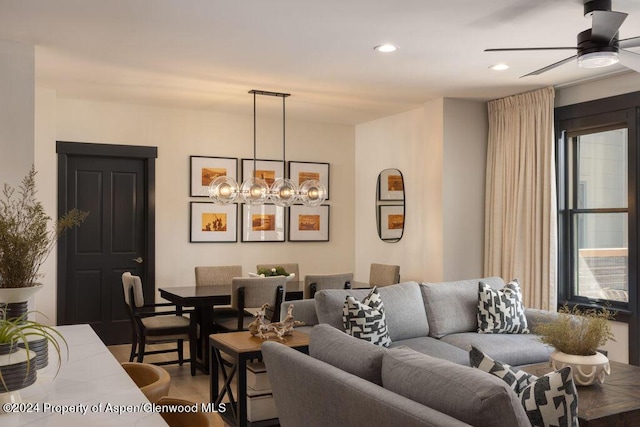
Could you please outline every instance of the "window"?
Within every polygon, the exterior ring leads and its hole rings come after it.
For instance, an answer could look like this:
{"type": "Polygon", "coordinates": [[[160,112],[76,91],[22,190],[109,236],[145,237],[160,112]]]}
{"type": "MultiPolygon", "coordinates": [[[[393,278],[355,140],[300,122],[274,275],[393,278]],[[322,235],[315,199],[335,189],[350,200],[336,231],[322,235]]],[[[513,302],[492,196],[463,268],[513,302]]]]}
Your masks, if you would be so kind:
{"type": "Polygon", "coordinates": [[[558,300],[560,305],[566,303],[594,307],[607,307],[617,312],[615,320],[629,322],[630,363],[640,364],[640,326],[638,318],[638,244],[640,240],[638,209],[640,205],[640,171],[638,167],[639,143],[638,126],[640,122],[640,92],[555,109],[555,115],[558,203],[558,300]]]}

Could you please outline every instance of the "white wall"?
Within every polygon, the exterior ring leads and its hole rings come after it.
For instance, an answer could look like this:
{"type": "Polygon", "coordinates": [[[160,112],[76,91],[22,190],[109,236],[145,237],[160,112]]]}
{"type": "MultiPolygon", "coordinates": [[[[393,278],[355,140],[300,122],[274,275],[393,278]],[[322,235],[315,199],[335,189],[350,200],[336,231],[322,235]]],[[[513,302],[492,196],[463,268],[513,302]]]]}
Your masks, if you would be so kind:
{"type": "Polygon", "coordinates": [[[446,98],[444,102],[444,148],[443,217],[444,238],[443,243],[443,280],[449,281],[481,277],[483,272],[485,183],[488,126],[487,107],[485,102],[459,100],[446,98]]]}
{"type": "MultiPolygon", "coordinates": [[[[156,179],[156,287],[194,285],[194,265],[241,264],[245,272],[254,271],[257,263],[299,262],[301,274],[352,271],[354,264],[355,217],[354,188],[354,126],[287,121],[287,160],[330,162],[330,242],[304,243],[189,243],[189,201],[207,201],[207,199],[189,197],[189,155],[251,158],[253,154],[253,129],[251,111],[245,116],[200,111],[162,108],[61,98],[50,90],[38,90],[36,150],[38,154],[38,167],[49,179],[38,182],[41,194],[55,196],[57,190],[55,140],[67,141],[150,146],[157,146],[156,179]]],[[[258,158],[282,159],[282,117],[259,117],[258,136],[258,158]]],[[[47,297],[36,299],[36,307],[55,321],[55,263],[48,263],[46,270],[47,297]]],[[[52,204],[46,203],[51,215],[55,214],[55,199],[52,204]]],[[[294,102],[287,102],[287,109],[294,108],[294,102]]]]}
{"type": "Polygon", "coordinates": [[[362,124],[356,126],[356,199],[358,208],[356,226],[356,280],[367,280],[370,262],[378,262],[401,265],[401,280],[432,281],[453,280],[481,276],[483,263],[484,207],[484,176],[486,152],[487,122],[486,103],[448,99],[437,99],[424,104],[423,108],[362,124]],[[378,238],[376,227],[375,204],[377,175],[382,170],[390,167],[401,169],[405,179],[406,211],[404,237],[397,243],[385,243],[378,238]]]}
{"type": "Polygon", "coordinates": [[[7,41],[0,40],[0,183],[7,183],[15,187],[19,184],[34,162],[34,102],[35,52],[33,46],[7,41]]]}

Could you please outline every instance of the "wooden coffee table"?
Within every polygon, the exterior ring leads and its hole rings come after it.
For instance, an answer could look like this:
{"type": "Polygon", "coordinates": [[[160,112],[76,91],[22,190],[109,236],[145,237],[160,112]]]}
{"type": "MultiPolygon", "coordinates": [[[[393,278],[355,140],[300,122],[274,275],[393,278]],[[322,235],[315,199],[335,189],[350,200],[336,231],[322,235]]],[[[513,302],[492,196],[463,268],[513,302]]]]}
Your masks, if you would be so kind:
{"type": "MultiPolygon", "coordinates": [[[[231,407],[224,413],[220,414],[226,423],[237,426],[279,426],[277,419],[249,423],[247,419],[247,380],[246,369],[247,361],[253,359],[261,357],[261,346],[265,340],[252,336],[247,331],[239,332],[212,334],[210,336],[211,355],[210,400],[217,408],[226,394],[229,399],[231,407]],[[227,366],[220,352],[230,355],[236,361],[232,367],[227,366]],[[234,398],[231,388],[231,382],[234,376],[237,376],[237,396],[234,398]],[[224,381],[223,389],[221,393],[218,384],[220,373],[224,381]]],[[[287,341],[283,344],[303,352],[308,353],[309,335],[293,330],[293,335],[285,337],[287,341]]]]}
{"type": "MultiPolygon", "coordinates": [[[[578,414],[581,427],[605,426],[609,427],[626,426],[640,426],[640,367],[611,361],[611,374],[606,377],[603,384],[595,384],[588,386],[577,386],[578,396],[578,414]]],[[[540,376],[548,373],[552,370],[546,362],[522,367],[524,371],[540,376]]]]}

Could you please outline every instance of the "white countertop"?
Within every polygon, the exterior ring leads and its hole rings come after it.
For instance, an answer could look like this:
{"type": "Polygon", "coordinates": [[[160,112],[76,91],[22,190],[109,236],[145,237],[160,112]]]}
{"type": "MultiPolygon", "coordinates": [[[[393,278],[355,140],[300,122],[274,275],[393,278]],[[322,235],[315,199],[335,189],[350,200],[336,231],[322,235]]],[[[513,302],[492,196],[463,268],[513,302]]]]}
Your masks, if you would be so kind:
{"type": "Polygon", "coordinates": [[[138,426],[143,427],[168,426],[158,413],[138,412],[123,407],[134,405],[141,405],[149,402],[95,333],[89,325],[69,325],[57,327],[69,344],[69,359],[63,354],[62,366],[56,377],[57,357],[49,344],[49,365],[38,371],[36,383],[20,391],[23,403],[39,407],[39,412],[23,413],[0,413],[0,423],[1,427],[24,426],[62,427],[83,426],[138,426]],[[82,409],[81,405],[86,405],[87,411],[85,415],[74,413],[61,414],[54,412],[55,405],[60,405],[57,409],[82,409]],[[118,409],[122,409],[122,414],[114,411],[118,409]]]}

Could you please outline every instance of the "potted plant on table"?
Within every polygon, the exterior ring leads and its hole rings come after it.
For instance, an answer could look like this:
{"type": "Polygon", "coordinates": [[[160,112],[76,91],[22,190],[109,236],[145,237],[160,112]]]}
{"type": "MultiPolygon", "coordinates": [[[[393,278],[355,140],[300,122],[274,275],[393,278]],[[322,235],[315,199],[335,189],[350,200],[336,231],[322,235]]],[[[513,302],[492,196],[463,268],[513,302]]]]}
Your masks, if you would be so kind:
{"type": "Polygon", "coordinates": [[[257,276],[264,277],[282,276],[286,276],[288,281],[295,277],[295,273],[289,273],[282,267],[278,266],[273,268],[261,268],[257,270],[257,276]]]}
{"type": "Polygon", "coordinates": [[[606,309],[581,309],[576,306],[570,309],[566,304],[559,311],[557,318],[549,322],[539,325],[534,329],[534,333],[538,334],[542,342],[553,346],[555,350],[550,357],[550,364],[556,370],[568,366],[572,367],[574,381],[578,385],[589,385],[594,382],[603,383],[606,375],[610,373],[609,361],[606,355],[597,350],[610,339],[614,340],[610,322],[614,317],[612,312],[606,309]]]}
{"type": "MultiPolygon", "coordinates": [[[[89,213],[73,209],[56,221],[55,225],[51,229],[48,223],[52,220],[46,213],[44,207],[36,198],[35,169],[32,167],[17,190],[5,183],[0,200],[0,303],[20,303],[25,301],[41,286],[37,282],[40,267],[46,260],[56,244],[59,236],[65,231],[81,224],[89,213]]],[[[10,307],[7,317],[20,317],[26,310],[26,304],[21,312],[13,313],[10,307]]]]}
{"type": "Polygon", "coordinates": [[[5,310],[0,310],[0,403],[19,402],[20,398],[18,391],[34,383],[36,379],[36,371],[38,367],[37,354],[29,348],[35,337],[46,342],[51,343],[58,357],[58,371],[61,363],[61,342],[68,348],[66,341],[62,335],[55,329],[27,319],[28,312],[17,318],[8,319],[5,310]]]}

